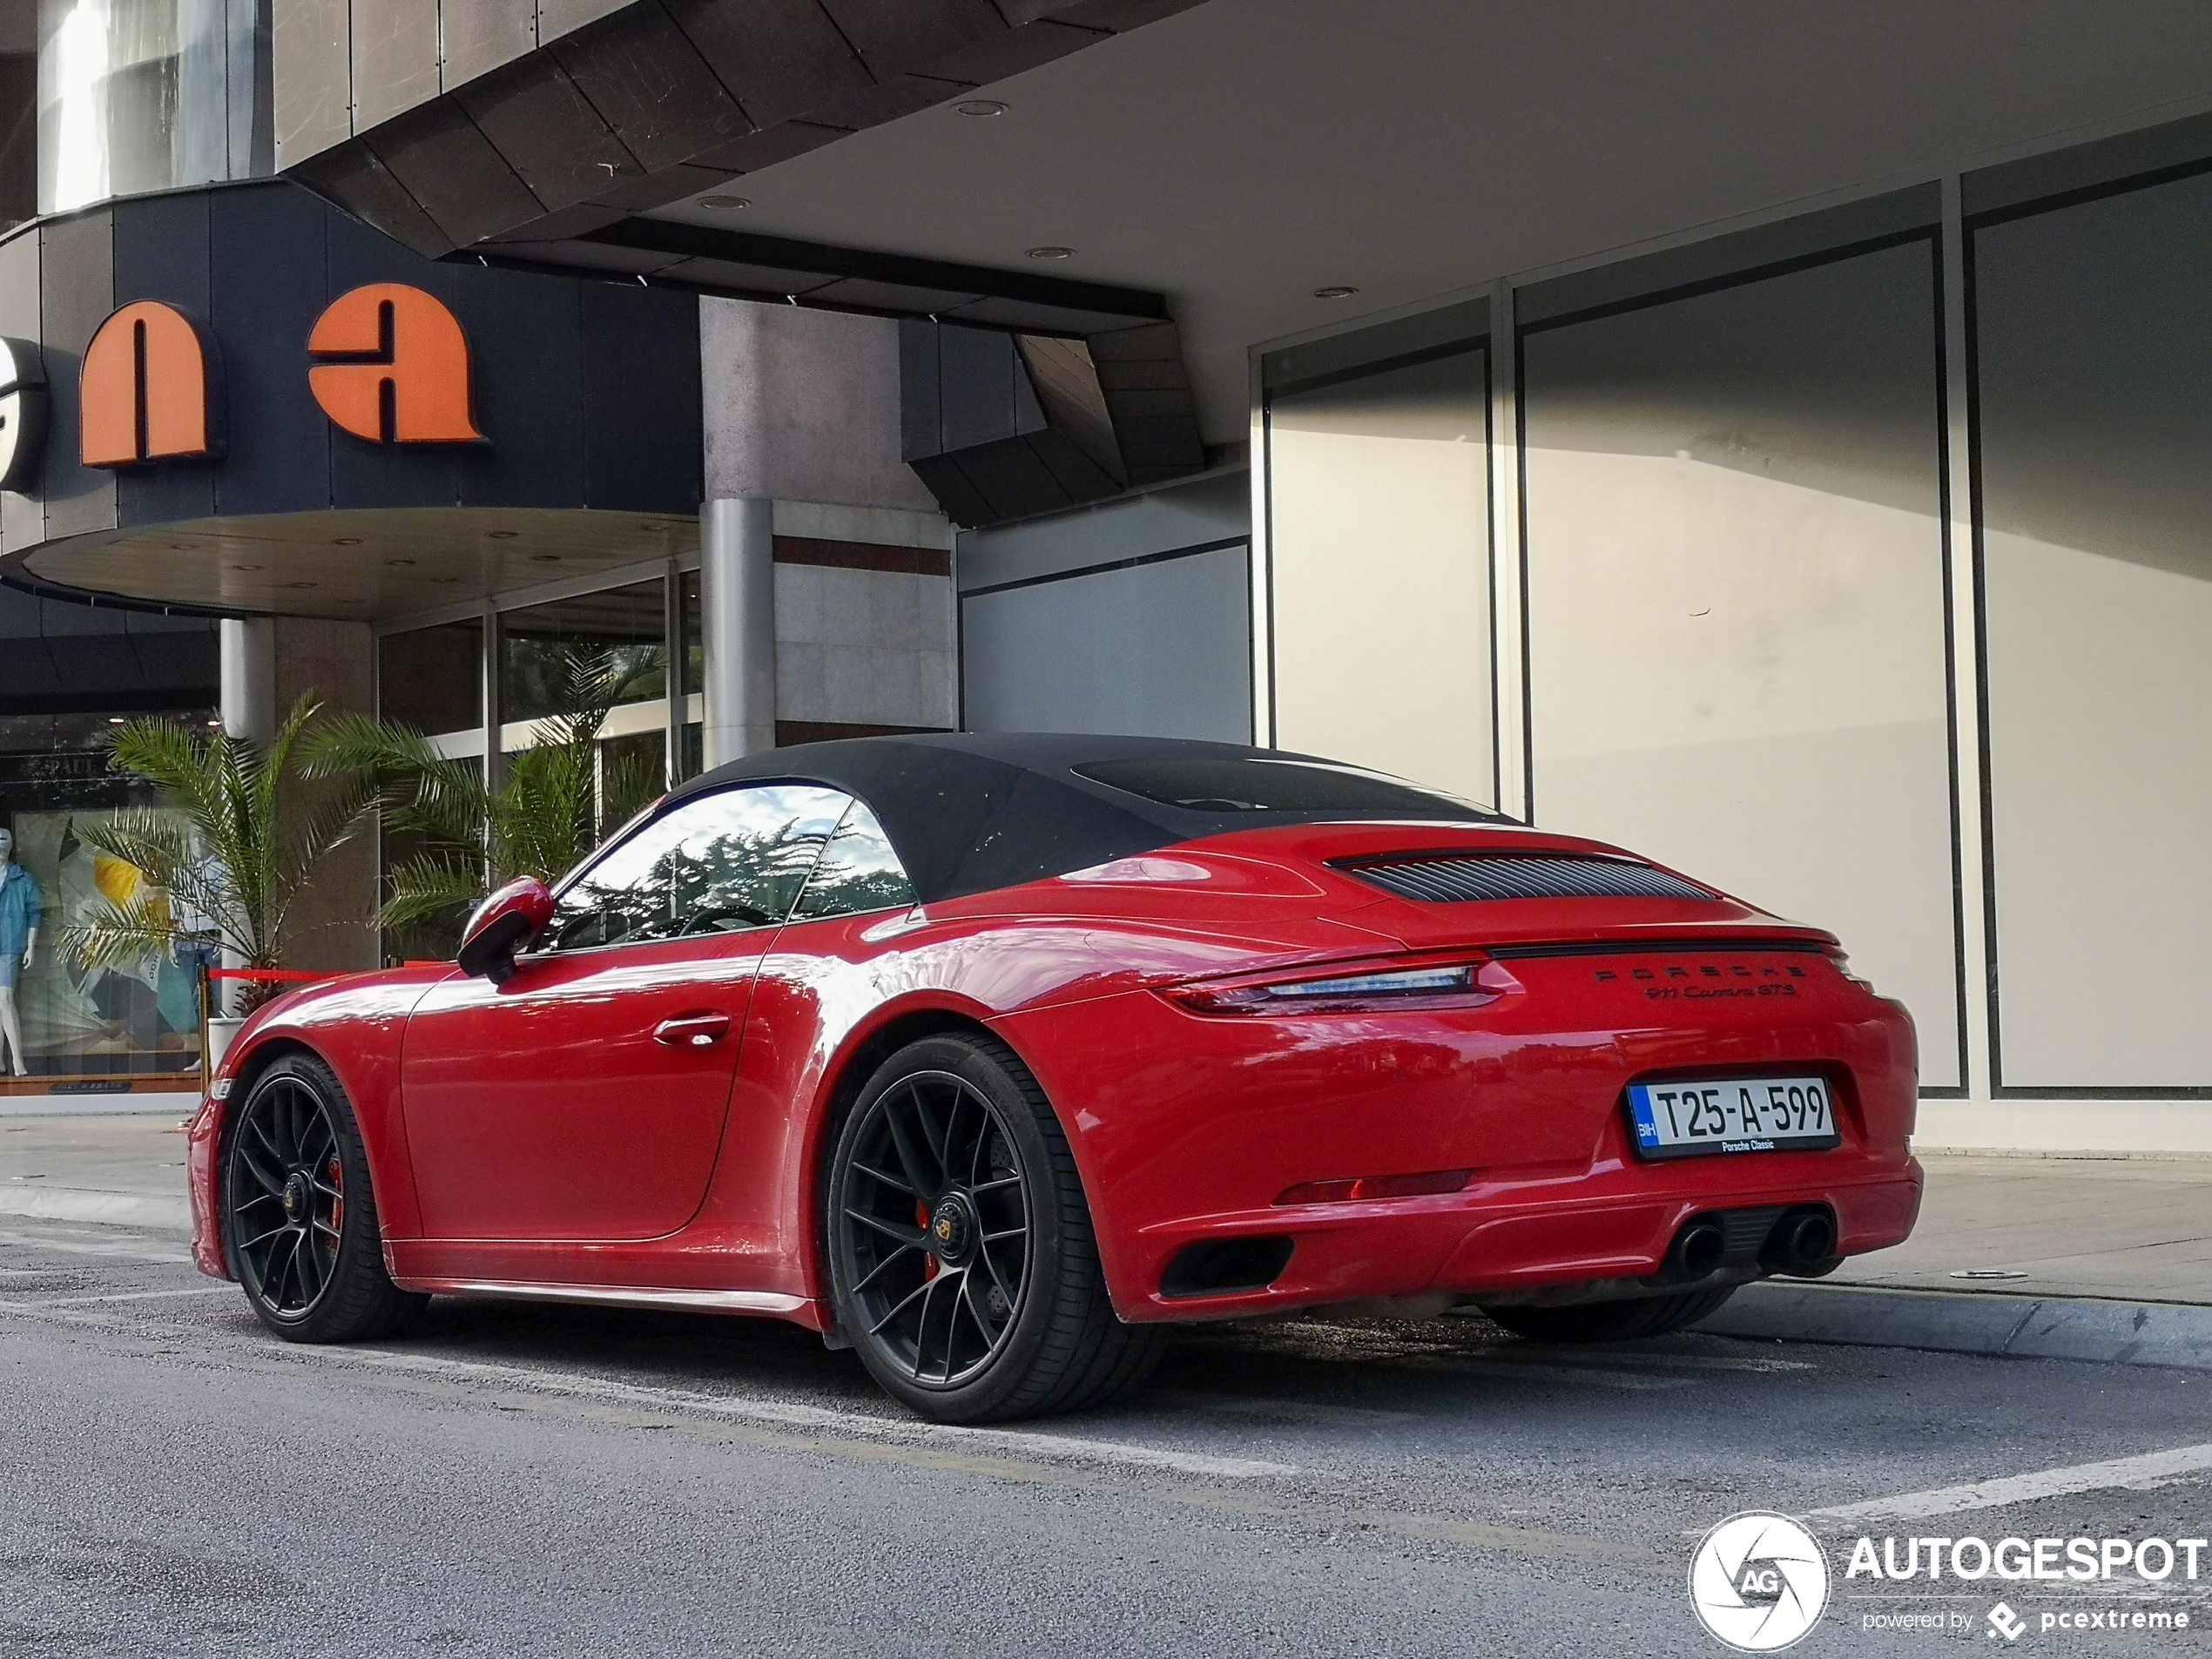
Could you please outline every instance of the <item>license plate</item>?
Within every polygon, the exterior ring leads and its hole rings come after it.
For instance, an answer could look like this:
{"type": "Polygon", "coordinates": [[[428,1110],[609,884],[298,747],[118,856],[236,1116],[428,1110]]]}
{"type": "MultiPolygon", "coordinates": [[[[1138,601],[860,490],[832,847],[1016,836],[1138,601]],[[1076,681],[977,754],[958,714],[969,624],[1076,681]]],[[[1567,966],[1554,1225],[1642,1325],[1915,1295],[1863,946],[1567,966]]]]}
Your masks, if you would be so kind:
{"type": "Polygon", "coordinates": [[[1840,1143],[1828,1082],[1817,1076],[1678,1081],[1631,1084],[1627,1094],[1639,1153],[1648,1158],[1825,1149],[1840,1143]]]}

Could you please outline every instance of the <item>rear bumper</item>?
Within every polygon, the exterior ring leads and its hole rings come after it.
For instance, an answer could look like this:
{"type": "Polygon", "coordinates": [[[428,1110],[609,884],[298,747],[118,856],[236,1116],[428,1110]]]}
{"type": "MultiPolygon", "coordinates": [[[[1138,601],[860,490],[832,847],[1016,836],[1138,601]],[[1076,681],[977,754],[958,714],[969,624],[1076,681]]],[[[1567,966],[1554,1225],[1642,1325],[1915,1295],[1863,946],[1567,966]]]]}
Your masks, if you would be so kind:
{"type": "MultiPolygon", "coordinates": [[[[1240,1317],[1326,1303],[1438,1295],[1468,1297],[1654,1276],[1682,1224],[1702,1211],[1820,1204],[1834,1211],[1838,1254],[1858,1254],[1902,1242],[1917,1219],[1923,1176],[1908,1151],[1917,1104],[1917,1062],[1910,1017],[1818,955],[1706,951],[1676,963],[1665,953],[1514,961],[1508,990],[1486,1004],[1447,1011],[1208,1018],[1144,990],[1013,1015],[994,1023],[1039,1076],[1076,1151],[1116,1309],[1131,1322],[1240,1317]],[[1842,1143],[1831,1150],[1642,1160],[1627,1127],[1624,1088],[1641,1077],[1789,1075],[1806,1069],[1829,1080],[1842,1143]],[[1304,1184],[1472,1170],[1464,1187],[1441,1195],[1312,1204],[1281,1201],[1304,1184]],[[1193,1243],[1265,1238],[1281,1264],[1273,1272],[1202,1273],[1169,1267],[1193,1243]]],[[[1258,1245],[1236,1254],[1239,1268],[1271,1260],[1258,1245]]]]}
{"type": "MultiPolygon", "coordinates": [[[[1310,1305],[1443,1294],[1456,1299],[1513,1298],[1531,1289],[1656,1275],[1671,1240],[1691,1217],[1716,1211],[1826,1204],[1838,1218],[1839,1255],[1858,1254],[1901,1243],[1912,1231],[1922,1197],[1923,1172],[1912,1158],[1888,1172],[1867,1169],[1779,1172],[1770,1154],[1745,1157],[1767,1168],[1730,1171],[1737,1178],[1651,1189],[1635,1168],[1595,1172],[1563,1194],[1554,1182],[1480,1185],[1445,1197],[1257,1209],[1157,1225],[1136,1240],[1138,1281],[1153,1286],[1140,1298],[1116,1298],[1121,1315],[1133,1322],[1258,1317],[1310,1305]],[[1291,1259],[1264,1290],[1170,1297],[1157,1290],[1161,1273],[1189,1244],[1231,1238],[1279,1237],[1291,1240],[1291,1259]]],[[[1801,1153],[1786,1161],[1805,1166],[1830,1155],[1801,1153]]]]}

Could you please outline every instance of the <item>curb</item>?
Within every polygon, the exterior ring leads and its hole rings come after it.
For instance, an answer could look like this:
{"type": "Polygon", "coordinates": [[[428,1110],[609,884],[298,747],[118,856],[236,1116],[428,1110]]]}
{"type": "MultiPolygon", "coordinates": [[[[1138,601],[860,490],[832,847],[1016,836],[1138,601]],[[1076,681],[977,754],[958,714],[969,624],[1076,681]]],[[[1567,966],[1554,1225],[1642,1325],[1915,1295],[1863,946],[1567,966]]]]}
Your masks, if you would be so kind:
{"type": "Polygon", "coordinates": [[[202,1102],[197,1093],[172,1091],[162,1093],[0,1096],[0,1116],[32,1118],[67,1116],[172,1116],[179,1119],[190,1118],[202,1102]]]}
{"type": "Polygon", "coordinates": [[[30,1190],[0,1187],[0,1216],[185,1231],[191,1231],[192,1224],[188,1198],[66,1188],[30,1190]]]}
{"type": "Polygon", "coordinates": [[[1694,1329],[1726,1337],[1875,1345],[1975,1355],[2212,1370],[2212,1307],[2191,1305],[1809,1285],[1748,1285],[1694,1329]]]}

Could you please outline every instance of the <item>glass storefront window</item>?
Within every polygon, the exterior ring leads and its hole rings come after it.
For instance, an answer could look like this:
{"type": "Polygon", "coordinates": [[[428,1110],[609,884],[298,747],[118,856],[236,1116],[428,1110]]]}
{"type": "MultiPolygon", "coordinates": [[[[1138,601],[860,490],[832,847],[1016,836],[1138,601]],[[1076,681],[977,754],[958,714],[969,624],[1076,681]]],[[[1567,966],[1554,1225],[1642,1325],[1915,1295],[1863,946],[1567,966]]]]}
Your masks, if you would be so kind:
{"type": "Polygon", "coordinates": [[[266,175],[274,170],[267,0],[38,0],[38,206],[41,212],[63,212],[109,197],[266,175]]]}
{"type": "Polygon", "coordinates": [[[607,658],[622,677],[621,705],[665,698],[667,643],[664,583],[655,579],[508,612],[502,617],[500,717],[507,723],[540,719],[564,711],[572,666],[580,659],[607,658]]]}
{"type": "MultiPolygon", "coordinates": [[[[199,968],[214,953],[196,938],[142,962],[86,969],[59,948],[63,927],[143,895],[145,873],[93,849],[83,832],[128,808],[159,807],[157,791],[107,770],[105,748],[110,717],[76,715],[0,719],[0,822],[13,833],[17,860],[38,883],[44,910],[34,959],[15,988],[27,1065],[33,1078],[88,1081],[189,1072],[199,1064],[199,968]]],[[[193,728],[213,723],[212,710],[174,716],[193,728]]]]}
{"type": "Polygon", "coordinates": [[[384,637],[379,647],[379,697],[381,718],[406,723],[426,733],[440,734],[478,729],[483,719],[482,692],[483,625],[480,618],[469,619],[384,637]]]}

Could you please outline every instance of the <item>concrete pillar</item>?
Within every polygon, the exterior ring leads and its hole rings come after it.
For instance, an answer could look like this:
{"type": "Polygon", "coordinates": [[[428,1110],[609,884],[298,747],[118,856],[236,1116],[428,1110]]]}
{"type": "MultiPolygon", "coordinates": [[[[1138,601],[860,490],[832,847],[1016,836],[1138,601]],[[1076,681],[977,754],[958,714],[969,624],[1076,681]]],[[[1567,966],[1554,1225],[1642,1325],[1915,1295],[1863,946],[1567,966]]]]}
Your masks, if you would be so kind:
{"type": "Polygon", "coordinates": [[[266,743],[273,735],[277,722],[275,624],[270,618],[222,621],[219,630],[220,711],[226,735],[266,743]]]}
{"type": "Polygon", "coordinates": [[[704,763],[708,769],[775,746],[776,684],[772,502],[765,499],[711,499],[702,506],[701,625],[704,651],[704,763]]]}

